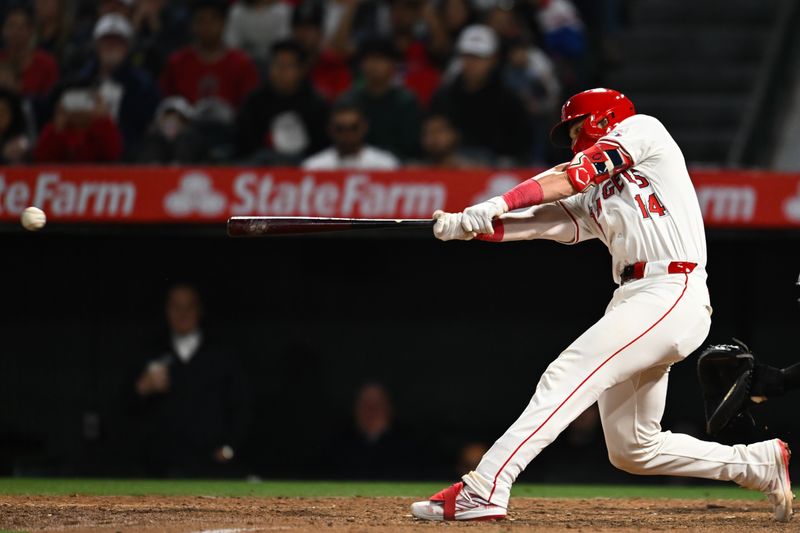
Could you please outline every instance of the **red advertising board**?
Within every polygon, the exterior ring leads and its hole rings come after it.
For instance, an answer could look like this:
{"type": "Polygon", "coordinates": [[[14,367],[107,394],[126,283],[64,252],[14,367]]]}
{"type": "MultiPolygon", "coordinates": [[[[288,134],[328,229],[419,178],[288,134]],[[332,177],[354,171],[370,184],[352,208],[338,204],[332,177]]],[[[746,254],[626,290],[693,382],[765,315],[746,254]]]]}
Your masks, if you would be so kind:
{"type": "MultiPolygon", "coordinates": [[[[516,170],[449,171],[418,169],[391,172],[308,172],[296,169],[228,167],[197,167],[74,166],[70,167],[10,167],[0,170],[0,221],[16,222],[25,206],[34,205],[45,210],[51,222],[171,223],[219,222],[235,215],[329,216],[383,218],[429,217],[436,208],[454,211],[507,190],[520,181],[536,173],[536,169],[516,170]]],[[[800,175],[745,171],[693,170],[692,175],[707,225],[711,227],[800,228],[800,175]]]]}

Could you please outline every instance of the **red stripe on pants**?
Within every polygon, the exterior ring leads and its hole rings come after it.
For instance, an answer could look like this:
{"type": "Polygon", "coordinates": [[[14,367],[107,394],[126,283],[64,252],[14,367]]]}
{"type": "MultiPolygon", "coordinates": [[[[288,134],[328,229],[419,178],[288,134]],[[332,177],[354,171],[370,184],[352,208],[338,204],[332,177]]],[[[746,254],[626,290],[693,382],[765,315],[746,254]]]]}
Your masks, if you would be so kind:
{"type": "Polygon", "coordinates": [[[599,365],[582,381],[572,391],[529,436],[525,438],[502,465],[494,477],[493,484],[488,500],[490,501],[496,489],[497,480],[499,476],[518,451],[534,436],[539,432],[542,428],[579,389],[604,366],[616,356],[624,350],[632,345],[650,331],[672,312],[684,295],[688,285],[688,274],[685,274],[685,283],[682,292],[670,308],[654,323],[643,332],[618,350],[612,354],[599,365]]]}

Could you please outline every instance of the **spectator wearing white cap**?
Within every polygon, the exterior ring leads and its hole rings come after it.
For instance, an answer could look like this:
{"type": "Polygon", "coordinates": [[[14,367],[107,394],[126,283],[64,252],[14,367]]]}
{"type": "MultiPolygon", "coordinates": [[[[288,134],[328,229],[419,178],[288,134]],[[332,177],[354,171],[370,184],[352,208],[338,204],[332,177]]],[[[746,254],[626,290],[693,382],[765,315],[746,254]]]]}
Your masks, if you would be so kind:
{"type": "Polygon", "coordinates": [[[472,25],[462,31],[456,47],[460,62],[459,72],[435,94],[431,104],[432,111],[447,116],[462,133],[462,141],[464,149],[485,157],[493,164],[517,164],[527,162],[531,140],[531,127],[529,115],[519,98],[504,85],[498,69],[498,39],[493,30],[486,25],[472,25]]]}
{"type": "Polygon", "coordinates": [[[94,53],[79,72],[78,81],[83,84],[95,86],[113,120],[117,123],[123,136],[125,145],[126,157],[131,158],[144,134],[159,101],[159,94],[154,81],[147,72],[133,65],[129,59],[133,30],[131,23],[120,13],[109,13],[101,17],[97,22],[93,31],[94,53]]]}
{"type": "Polygon", "coordinates": [[[166,98],[160,103],[156,112],[156,117],[137,154],[137,160],[144,163],[159,164],[174,164],[197,163],[203,161],[210,148],[207,138],[199,133],[194,123],[195,109],[185,98],[175,96],[166,98]]]}

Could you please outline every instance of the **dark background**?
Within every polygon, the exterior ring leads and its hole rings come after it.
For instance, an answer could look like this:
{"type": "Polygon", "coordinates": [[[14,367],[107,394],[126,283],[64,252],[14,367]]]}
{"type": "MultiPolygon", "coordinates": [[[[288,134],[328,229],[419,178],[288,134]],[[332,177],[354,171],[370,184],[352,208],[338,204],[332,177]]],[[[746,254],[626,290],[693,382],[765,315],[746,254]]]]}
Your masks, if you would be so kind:
{"type": "MultiPolygon", "coordinates": [[[[231,240],[212,227],[205,231],[155,228],[121,231],[52,226],[38,235],[10,229],[2,235],[0,338],[0,474],[37,475],[122,475],[129,442],[121,405],[122,394],[132,387],[131,364],[144,356],[163,329],[163,300],[166,287],[180,280],[197,283],[205,300],[207,337],[225,345],[241,360],[249,380],[253,417],[249,437],[239,459],[244,472],[268,477],[324,478],[327,441],[350,421],[353,398],[360,385],[373,379],[386,384],[394,400],[398,426],[418,445],[419,460],[409,478],[444,478],[454,475],[457,449],[471,441],[493,442],[525,407],[542,371],[556,355],[602,314],[614,288],[607,251],[597,240],[573,248],[549,242],[491,243],[442,243],[418,234],[367,234],[362,237],[231,240]]],[[[741,338],[765,361],[781,366],[800,360],[796,342],[800,321],[795,284],[800,270],[800,233],[718,231],[709,234],[709,283],[714,311],[709,343],[741,338]]],[[[600,433],[591,452],[559,460],[559,441],[531,465],[521,479],[556,481],[613,481],[633,479],[606,464],[600,433]]],[[[703,412],[695,371],[696,354],[673,368],[664,427],[702,436],[703,412]]],[[[757,428],[735,427],[722,440],[751,442],[778,435],[793,444],[798,434],[797,396],[788,395],[756,410],[757,428]]]]}

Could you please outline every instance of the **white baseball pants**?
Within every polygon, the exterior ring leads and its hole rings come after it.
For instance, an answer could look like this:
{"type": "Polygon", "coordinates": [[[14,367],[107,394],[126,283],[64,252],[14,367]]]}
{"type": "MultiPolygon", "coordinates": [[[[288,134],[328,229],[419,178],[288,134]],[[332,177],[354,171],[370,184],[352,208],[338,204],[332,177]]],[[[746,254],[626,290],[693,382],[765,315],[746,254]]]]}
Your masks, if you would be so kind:
{"type": "Polygon", "coordinates": [[[764,489],[773,472],[774,460],[768,443],[727,446],[661,430],[660,421],[664,411],[669,367],[687,356],[700,346],[710,330],[710,309],[704,270],[696,269],[692,274],[663,274],[629,282],[616,290],[604,316],[560,354],[546,369],[529,404],[522,414],[484,456],[476,470],[464,476],[463,481],[480,495],[495,505],[507,507],[511,486],[521,471],[578,416],[594,403],[598,403],[610,461],[618,468],[634,474],[685,476],[734,481],[747,488],[764,489]]]}

